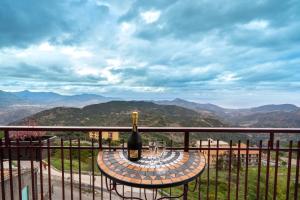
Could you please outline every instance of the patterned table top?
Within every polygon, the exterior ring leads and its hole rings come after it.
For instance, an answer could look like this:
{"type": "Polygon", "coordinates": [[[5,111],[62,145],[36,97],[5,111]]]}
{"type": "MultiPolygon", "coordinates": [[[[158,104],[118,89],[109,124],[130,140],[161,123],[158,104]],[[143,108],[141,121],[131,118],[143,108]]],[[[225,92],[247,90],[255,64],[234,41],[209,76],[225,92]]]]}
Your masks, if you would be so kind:
{"type": "Polygon", "coordinates": [[[101,151],[98,155],[98,159],[97,161],[99,169],[108,177],[117,182],[125,185],[143,188],[161,188],[182,185],[191,181],[198,177],[203,171],[205,167],[205,157],[198,151],[182,152],[184,151],[166,151],[160,161],[161,162],[154,163],[152,162],[147,150],[142,152],[143,158],[137,162],[132,162],[127,159],[127,151],[101,151]]]}

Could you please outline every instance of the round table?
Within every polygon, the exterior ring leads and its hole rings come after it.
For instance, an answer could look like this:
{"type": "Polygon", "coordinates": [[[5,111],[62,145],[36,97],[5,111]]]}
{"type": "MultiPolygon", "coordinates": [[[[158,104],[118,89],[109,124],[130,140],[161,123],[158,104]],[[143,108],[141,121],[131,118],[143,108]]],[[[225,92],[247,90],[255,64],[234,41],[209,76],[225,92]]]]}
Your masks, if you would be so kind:
{"type": "Polygon", "coordinates": [[[115,183],[135,187],[149,189],[155,189],[172,187],[186,184],[198,178],[204,170],[206,162],[204,156],[198,151],[191,151],[187,152],[181,151],[166,151],[163,156],[159,161],[160,162],[153,163],[152,159],[148,152],[149,151],[143,151],[142,156],[143,155],[142,159],[136,162],[132,162],[127,159],[127,151],[100,151],[97,160],[98,166],[101,172],[115,183]]]}

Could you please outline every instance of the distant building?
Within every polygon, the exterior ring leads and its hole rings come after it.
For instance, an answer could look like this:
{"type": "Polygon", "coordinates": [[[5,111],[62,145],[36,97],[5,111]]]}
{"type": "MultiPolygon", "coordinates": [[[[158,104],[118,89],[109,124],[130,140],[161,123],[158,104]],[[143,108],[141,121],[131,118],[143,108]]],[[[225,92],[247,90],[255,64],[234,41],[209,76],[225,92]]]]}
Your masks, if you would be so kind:
{"type": "MultiPolygon", "coordinates": [[[[219,146],[220,150],[218,150],[218,158],[221,160],[228,162],[229,150],[224,150],[221,148],[225,148],[229,149],[230,147],[229,143],[228,143],[224,141],[219,141],[219,146]]],[[[237,161],[238,159],[238,153],[240,153],[240,161],[241,165],[246,165],[247,152],[246,150],[242,150],[238,151],[239,150],[233,150],[232,152],[232,156],[233,160],[237,161]]],[[[249,166],[258,164],[259,155],[259,151],[257,150],[249,150],[248,153],[248,164],[249,166]]],[[[211,165],[215,165],[216,164],[217,154],[217,150],[210,150],[210,152],[207,151],[209,150],[201,150],[203,153],[206,159],[208,160],[208,154],[209,156],[209,160],[211,165]]],[[[209,138],[207,141],[197,141],[197,147],[208,148],[217,148],[217,141],[214,140],[209,138]]],[[[246,148],[246,144],[241,143],[241,148],[246,148]]],[[[238,145],[234,145],[236,146],[232,146],[233,149],[238,147],[238,145]]]]}
{"type": "MultiPolygon", "coordinates": [[[[248,165],[257,165],[259,160],[259,151],[257,150],[249,150],[248,153],[248,165]]],[[[245,166],[246,165],[247,151],[248,150],[240,150],[240,160],[241,164],[245,166]]],[[[234,158],[237,160],[238,158],[238,150],[234,150],[233,153],[234,158]]],[[[241,143],[240,147],[242,148],[246,148],[248,146],[245,144],[241,143]]],[[[234,148],[238,148],[238,145],[236,145],[232,147],[234,148]]]]}
{"type": "MultiPolygon", "coordinates": [[[[112,141],[116,141],[119,140],[119,132],[105,131],[103,131],[102,134],[102,139],[106,139],[104,140],[111,139],[112,141]]],[[[89,137],[90,139],[99,140],[99,132],[89,132],[89,137]]]]}
{"type": "MultiPolygon", "coordinates": [[[[214,140],[210,138],[206,141],[197,141],[197,147],[206,148],[217,148],[217,141],[214,140]]],[[[217,154],[217,150],[210,150],[210,152],[207,151],[209,150],[201,150],[201,153],[202,151],[207,161],[208,159],[208,153],[210,156],[210,163],[211,165],[215,165],[216,164],[217,154]]],[[[218,158],[220,159],[222,157],[226,156],[228,152],[226,151],[228,150],[219,150],[218,153],[218,158]]],[[[227,142],[223,141],[219,141],[219,148],[228,148],[229,146],[229,144],[227,142]]]]}
{"type": "MultiPolygon", "coordinates": [[[[32,179],[31,170],[23,170],[22,168],[21,173],[21,190],[22,200],[30,200],[33,199],[33,194],[35,197],[36,200],[38,196],[38,193],[32,194],[32,179]]],[[[1,194],[5,193],[5,199],[11,199],[10,186],[10,177],[9,170],[7,169],[3,169],[4,177],[4,192],[2,191],[2,187],[0,187],[0,192],[1,194]]],[[[12,170],[12,180],[14,192],[14,199],[17,200],[21,200],[19,197],[18,193],[19,189],[18,174],[17,170],[12,170]]],[[[35,188],[37,188],[37,169],[35,169],[34,172],[34,178],[35,188]]],[[[2,184],[0,178],[0,185],[2,184]]],[[[2,199],[2,197],[0,194],[0,199],[2,199]]]]}

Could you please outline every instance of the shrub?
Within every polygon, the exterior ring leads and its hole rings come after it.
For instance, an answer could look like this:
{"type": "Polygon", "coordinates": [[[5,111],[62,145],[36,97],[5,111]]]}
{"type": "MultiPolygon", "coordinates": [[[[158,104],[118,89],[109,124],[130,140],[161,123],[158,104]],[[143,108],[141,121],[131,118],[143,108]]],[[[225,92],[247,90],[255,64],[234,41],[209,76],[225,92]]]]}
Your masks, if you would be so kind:
{"type": "MultiPolygon", "coordinates": [[[[47,133],[43,131],[26,131],[20,130],[22,131],[11,131],[9,135],[10,139],[15,140],[35,140],[40,137],[44,136],[47,133]]],[[[29,127],[33,127],[37,126],[37,125],[36,121],[32,120],[28,120],[27,125],[29,127]]]]}

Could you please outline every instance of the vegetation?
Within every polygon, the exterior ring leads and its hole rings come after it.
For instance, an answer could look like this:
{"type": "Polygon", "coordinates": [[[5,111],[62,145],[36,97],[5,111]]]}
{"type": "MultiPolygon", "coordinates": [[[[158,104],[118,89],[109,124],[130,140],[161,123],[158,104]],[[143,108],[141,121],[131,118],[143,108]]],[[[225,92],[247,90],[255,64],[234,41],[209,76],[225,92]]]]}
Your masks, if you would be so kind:
{"type": "MultiPolygon", "coordinates": [[[[21,130],[17,131],[10,131],[9,137],[14,140],[38,140],[38,139],[46,134],[46,132],[42,131],[28,131],[21,130]]],[[[37,126],[36,122],[34,120],[30,120],[27,122],[27,126],[29,127],[33,127],[37,126]]]]}
{"type": "MultiPolygon", "coordinates": [[[[201,199],[206,199],[207,190],[209,195],[208,199],[215,200],[215,189],[217,185],[217,191],[218,199],[227,199],[228,191],[228,167],[218,167],[218,180],[216,183],[216,169],[212,167],[210,169],[209,179],[208,176],[208,172],[207,168],[201,176],[200,189],[201,199]]],[[[239,199],[244,199],[245,187],[246,170],[244,166],[241,165],[239,177],[239,189],[236,188],[237,176],[237,166],[233,160],[231,176],[230,191],[230,195],[231,199],[235,199],[237,190],[239,199]]],[[[95,150],[92,154],[92,150],[80,150],[81,171],[84,173],[92,171],[92,159],[94,159],[94,173],[99,175],[99,172],[96,161],[96,157],[99,151],[95,150]]],[[[287,175],[287,169],[286,162],[280,159],[279,163],[282,165],[278,168],[277,191],[277,200],[286,199],[287,175]]],[[[258,176],[258,166],[254,167],[249,167],[248,172],[248,178],[247,182],[248,188],[248,200],[256,199],[258,176]]],[[[65,172],[70,172],[70,152],[72,156],[72,165],[73,173],[78,173],[79,165],[79,151],[75,149],[72,150],[66,149],[63,151],[64,157],[64,168],[65,172]]],[[[260,187],[260,199],[265,199],[266,181],[266,166],[262,166],[259,181],[260,187]]],[[[62,170],[61,150],[55,150],[51,158],[51,164],[59,170],[62,170]]],[[[270,166],[268,195],[269,199],[273,199],[275,167],[270,166]]],[[[290,192],[290,199],[294,198],[295,184],[295,177],[296,169],[293,165],[291,173],[290,192]]],[[[198,187],[195,192],[189,192],[188,197],[190,199],[198,199],[199,192],[198,187]]],[[[178,195],[182,193],[182,187],[172,188],[172,195],[178,195]]],[[[85,141],[87,142],[81,142],[81,146],[91,146],[91,142],[85,141]]],[[[280,157],[287,157],[287,153],[280,152],[280,157]]],[[[191,190],[194,186],[195,182],[193,182],[188,185],[191,190]]],[[[275,154],[271,153],[271,160],[275,160],[275,154]]],[[[69,141],[65,141],[63,146],[69,146],[69,141]]],[[[77,141],[72,141],[73,146],[77,145],[77,141]]],[[[165,188],[164,192],[167,193],[171,190],[165,188]]]]}
{"type": "MultiPolygon", "coordinates": [[[[182,126],[191,127],[221,127],[226,126],[216,118],[205,113],[201,113],[177,106],[169,105],[158,105],[153,103],[140,101],[113,101],[106,103],[98,104],[87,106],[83,108],[55,108],[41,112],[30,117],[31,118],[37,121],[38,125],[56,126],[60,125],[65,126],[131,126],[130,113],[133,111],[139,111],[140,115],[139,126],[159,126],[157,127],[167,126],[171,127],[174,126],[178,127],[182,126]]],[[[168,141],[171,139],[178,142],[178,143],[183,141],[183,134],[179,133],[159,134],[161,133],[147,134],[142,134],[145,140],[152,138],[162,139],[168,141]]],[[[191,133],[191,140],[196,139],[207,139],[208,137],[212,137],[210,133],[196,134],[191,133]]],[[[217,138],[228,141],[233,138],[231,134],[220,133],[218,134],[214,134],[214,139],[217,138]]],[[[234,140],[245,140],[249,138],[246,135],[240,134],[235,134],[234,140]]],[[[27,119],[25,119],[17,124],[24,124],[27,119]]],[[[122,138],[126,139],[126,134],[122,134],[122,138]]],[[[74,136],[76,134],[80,135],[80,133],[70,133],[74,136]]]]}
{"type": "MultiPolygon", "coordinates": [[[[222,168],[218,168],[218,181],[216,182],[216,168],[210,168],[209,180],[207,179],[208,173],[207,168],[201,176],[200,188],[200,192],[202,199],[206,199],[207,190],[209,193],[209,199],[214,200],[215,198],[215,190],[216,184],[218,189],[217,194],[219,199],[227,199],[228,191],[228,169],[222,168]]],[[[95,150],[93,154],[91,150],[80,150],[81,169],[82,173],[86,173],[92,170],[92,158],[94,154],[94,173],[99,175],[99,171],[97,166],[96,157],[99,151],[95,150]]],[[[277,200],[286,199],[287,173],[287,167],[284,165],[278,168],[277,193],[277,200]]],[[[257,184],[258,178],[258,168],[257,167],[249,167],[248,172],[248,179],[247,183],[248,187],[248,200],[256,199],[257,184]]],[[[245,167],[241,167],[240,170],[238,194],[239,192],[239,199],[244,199],[245,187],[245,177],[246,171],[245,167]]],[[[230,192],[231,199],[236,199],[236,191],[237,171],[235,166],[233,164],[231,177],[230,192]]],[[[266,180],[266,166],[262,166],[261,173],[259,181],[260,185],[260,199],[264,199],[266,180]]],[[[55,150],[51,158],[51,164],[59,170],[62,170],[61,150],[55,150]]],[[[71,151],[72,159],[72,167],[73,173],[78,173],[79,165],[79,154],[78,150],[74,149],[71,151]]],[[[270,199],[273,197],[275,168],[270,166],[269,181],[269,190],[268,195],[270,199]]],[[[66,148],[63,152],[64,156],[64,168],[65,172],[70,172],[70,150],[66,148]]],[[[295,187],[295,167],[292,168],[290,187],[290,198],[293,198],[295,187]]],[[[188,199],[197,199],[199,194],[198,187],[195,192],[188,192],[188,199]]],[[[172,195],[178,195],[182,193],[183,187],[172,188],[172,195]]],[[[194,188],[195,181],[189,184],[190,190],[194,188]]],[[[90,146],[92,144],[88,142],[84,142],[80,145],[90,146]]],[[[69,146],[69,142],[64,142],[64,146],[69,146]]],[[[169,193],[170,189],[165,189],[164,192],[169,193]]],[[[77,145],[77,142],[72,142],[72,145],[77,145]]]]}
{"type": "MultiPolygon", "coordinates": [[[[64,160],[63,158],[64,166],[64,170],[67,172],[71,171],[70,170],[70,157],[72,157],[72,168],[76,174],[77,170],[78,173],[79,167],[79,155],[80,157],[81,170],[83,171],[91,171],[92,169],[92,158],[94,154],[94,166],[96,170],[97,168],[96,161],[96,157],[98,153],[98,151],[94,151],[81,149],[79,151],[75,149],[70,150],[68,149],[64,149],[63,152],[64,160]]],[[[52,151],[51,160],[51,165],[55,167],[56,169],[61,170],[62,170],[61,150],[57,149],[56,149],[52,151]]],[[[83,146],[91,146],[91,143],[87,142],[81,142],[80,145],[83,146]]],[[[70,142],[65,140],[64,145],[65,146],[70,146],[70,142]]],[[[77,141],[72,141],[72,146],[76,146],[78,145],[77,141]]],[[[58,145],[60,145],[59,141],[54,142],[58,145]]]]}
{"type": "MultiPolygon", "coordinates": [[[[209,179],[207,179],[207,169],[201,176],[200,189],[201,199],[207,199],[207,190],[208,192],[210,200],[215,200],[215,189],[217,184],[217,199],[227,199],[228,191],[228,170],[218,170],[218,182],[216,182],[216,169],[211,168],[210,171],[209,179]]],[[[239,187],[237,191],[237,187],[236,189],[237,171],[233,170],[231,178],[230,199],[236,199],[236,192],[238,191],[238,199],[244,199],[245,191],[245,169],[241,169],[240,173],[239,182],[239,187]]],[[[277,193],[277,199],[280,200],[286,199],[287,175],[287,167],[278,167],[277,193]]],[[[256,200],[257,185],[258,175],[258,171],[257,167],[251,167],[248,171],[248,196],[247,196],[249,200],[256,200]]],[[[266,181],[266,167],[262,167],[261,175],[259,180],[260,186],[260,199],[265,199],[266,181]]],[[[275,167],[270,167],[268,198],[273,200],[274,182],[275,167]]],[[[295,176],[295,166],[292,170],[290,186],[290,199],[294,199],[295,183],[294,185],[295,176]]],[[[188,192],[188,199],[198,199],[199,192],[198,187],[195,192],[188,192]]],[[[184,187],[177,187],[172,189],[172,195],[178,195],[182,193],[184,187]]],[[[189,183],[189,188],[192,189],[194,188],[195,182],[189,183]]],[[[169,193],[170,189],[165,189],[165,193],[169,193]]]]}

